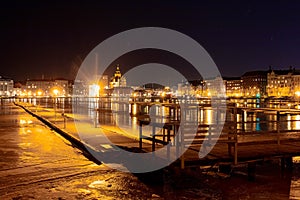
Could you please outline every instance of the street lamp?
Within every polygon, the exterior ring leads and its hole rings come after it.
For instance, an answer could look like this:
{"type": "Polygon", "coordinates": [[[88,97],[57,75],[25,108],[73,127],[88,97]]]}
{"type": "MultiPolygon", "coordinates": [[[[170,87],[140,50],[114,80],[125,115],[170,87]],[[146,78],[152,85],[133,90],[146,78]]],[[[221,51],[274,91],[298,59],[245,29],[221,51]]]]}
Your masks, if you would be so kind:
{"type": "Polygon", "coordinates": [[[59,93],[59,90],[58,89],[54,89],[53,92],[53,93],[56,97],[59,93]]]}

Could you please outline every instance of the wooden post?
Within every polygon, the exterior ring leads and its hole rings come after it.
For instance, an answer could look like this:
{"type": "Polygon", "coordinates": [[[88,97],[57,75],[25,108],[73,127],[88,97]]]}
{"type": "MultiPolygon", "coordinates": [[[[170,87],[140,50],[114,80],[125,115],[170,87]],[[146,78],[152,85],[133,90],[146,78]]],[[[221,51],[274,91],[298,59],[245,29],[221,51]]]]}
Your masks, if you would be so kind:
{"type": "Polygon", "coordinates": [[[237,165],[238,161],[238,146],[237,141],[235,141],[234,146],[234,165],[237,165]]]}
{"type": "MultiPolygon", "coordinates": [[[[184,169],[185,167],[185,163],[184,163],[185,161],[184,154],[183,154],[185,146],[184,137],[184,131],[185,127],[181,127],[180,138],[180,154],[182,154],[181,159],[181,169],[184,169]]],[[[186,120],[186,118],[183,119],[186,120]]]]}
{"type": "Polygon", "coordinates": [[[183,155],[182,153],[181,160],[181,169],[184,169],[185,167],[185,166],[184,153],[183,155]]]}
{"type": "Polygon", "coordinates": [[[171,146],[170,140],[171,142],[170,137],[170,131],[171,127],[168,127],[167,132],[167,142],[168,140],[167,149],[167,157],[170,162],[170,144],[171,146]]]}
{"type": "Polygon", "coordinates": [[[152,143],[152,152],[156,151],[155,150],[155,126],[153,123],[152,130],[152,140],[153,138],[152,143]]]}
{"type": "Polygon", "coordinates": [[[280,125],[281,127],[280,122],[280,113],[281,112],[277,111],[277,144],[280,145],[280,125]]]}
{"type": "Polygon", "coordinates": [[[139,124],[140,125],[139,130],[139,148],[142,149],[142,121],[140,121],[139,124]]]}
{"type": "Polygon", "coordinates": [[[237,108],[235,103],[234,114],[234,165],[236,165],[238,161],[238,145],[237,130],[237,108]]]}
{"type": "Polygon", "coordinates": [[[176,156],[178,159],[179,153],[179,143],[180,145],[179,140],[179,132],[178,134],[179,130],[179,127],[177,130],[177,126],[178,125],[174,124],[174,128],[173,132],[174,130],[175,140],[176,152],[176,156]]]}
{"type": "Polygon", "coordinates": [[[65,129],[66,127],[66,117],[64,113],[61,114],[63,118],[64,124],[63,128],[65,129]]]}

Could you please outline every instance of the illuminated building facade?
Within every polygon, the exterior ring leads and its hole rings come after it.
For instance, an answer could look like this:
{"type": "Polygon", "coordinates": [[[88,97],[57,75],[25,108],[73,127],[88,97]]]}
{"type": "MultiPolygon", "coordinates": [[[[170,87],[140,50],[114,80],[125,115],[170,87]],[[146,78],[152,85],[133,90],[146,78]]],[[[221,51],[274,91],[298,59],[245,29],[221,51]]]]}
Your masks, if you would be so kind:
{"type": "Polygon", "coordinates": [[[251,72],[247,72],[241,77],[243,88],[243,92],[245,97],[263,97],[267,95],[267,90],[266,92],[267,84],[267,75],[268,71],[249,71],[251,72]]]}
{"type": "Polygon", "coordinates": [[[267,88],[268,96],[280,97],[291,96],[292,92],[293,75],[293,71],[291,70],[272,70],[272,71],[268,73],[268,84],[267,88]]]}
{"type": "Polygon", "coordinates": [[[50,80],[48,79],[36,79],[32,80],[27,80],[25,86],[25,88],[23,88],[23,95],[30,96],[69,96],[71,91],[70,91],[72,86],[71,85],[70,81],[63,79],[50,80]]]}
{"type": "Polygon", "coordinates": [[[291,91],[292,95],[293,95],[298,98],[300,97],[300,75],[299,71],[297,72],[295,72],[292,77],[292,93],[291,91]]]}
{"type": "Polygon", "coordinates": [[[121,87],[126,87],[126,80],[124,76],[123,78],[119,67],[118,65],[117,68],[112,78],[111,79],[110,84],[110,88],[121,87]]]}
{"type": "Polygon", "coordinates": [[[13,94],[13,84],[14,84],[12,79],[3,77],[0,76],[0,96],[12,96],[13,94]]]}
{"type": "Polygon", "coordinates": [[[203,91],[202,95],[205,96],[209,96],[207,97],[214,96],[219,96],[223,94],[225,94],[225,90],[224,83],[222,77],[218,76],[219,77],[216,77],[204,80],[203,87],[203,91]]]}
{"type": "Polygon", "coordinates": [[[55,79],[54,82],[54,88],[55,86],[58,91],[59,91],[59,95],[62,96],[69,96],[70,94],[70,87],[71,89],[70,82],[68,80],[64,79],[55,79]]]}
{"type": "Polygon", "coordinates": [[[294,95],[300,96],[300,71],[299,71],[294,68],[292,69],[290,66],[289,70],[271,70],[268,74],[268,87],[267,85],[268,96],[279,97],[291,97],[296,96],[294,95]]]}
{"type": "Polygon", "coordinates": [[[239,97],[243,96],[243,79],[242,81],[240,77],[225,77],[227,78],[223,78],[226,89],[226,96],[229,97],[239,97]]]}

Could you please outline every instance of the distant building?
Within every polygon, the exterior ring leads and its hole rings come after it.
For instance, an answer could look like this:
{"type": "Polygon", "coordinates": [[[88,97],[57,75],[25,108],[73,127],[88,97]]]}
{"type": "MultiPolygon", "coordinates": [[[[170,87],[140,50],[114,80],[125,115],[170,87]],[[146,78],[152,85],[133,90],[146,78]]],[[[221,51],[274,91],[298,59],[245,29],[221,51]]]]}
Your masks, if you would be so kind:
{"type": "Polygon", "coordinates": [[[26,92],[26,95],[31,96],[37,96],[35,95],[44,96],[49,96],[51,95],[51,91],[49,91],[53,88],[54,84],[53,80],[37,79],[33,79],[35,80],[27,80],[26,83],[24,92],[26,92]]]}
{"type": "Polygon", "coordinates": [[[58,91],[60,96],[69,96],[71,94],[70,91],[70,81],[65,79],[55,79],[54,82],[54,86],[58,91]]]}
{"type": "Polygon", "coordinates": [[[223,78],[226,89],[226,96],[229,97],[239,97],[243,96],[243,80],[239,77],[225,77],[223,78]]]}
{"type": "Polygon", "coordinates": [[[81,80],[76,80],[74,81],[73,90],[73,96],[88,96],[89,94],[89,87],[87,83],[85,81],[81,80]]]}
{"type": "Polygon", "coordinates": [[[293,71],[291,70],[272,70],[272,71],[268,73],[268,83],[267,90],[268,96],[282,97],[287,96],[291,96],[292,92],[292,86],[293,80],[292,75],[293,77],[293,71]]]}
{"type": "Polygon", "coordinates": [[[124,76],[123,78],[119,67],[118,65],[117,68],[112,78],[111,79],[110,84],[110,88],[121,87],[126,87],[126,79],[124,76]]]}
{"type": "Polygon", "coordinates": [[[13,84],[14,84],[12,79],[8,78],[7,78],[0,76],[0,96],[12,96],[13,94],[13,84]]]}
{"type": "Polygon", "coordinates": [[[267,90],[266,92],[267,84],[267,75],[268,71],[249,71],[251,72],[247,72],[241,77],[243,88],[244,96],[247,97],[262,97],[267,95],[267,90]]]}
{"type": "Polygon", "coordinates": [[[212,96],[219,96],[225,94],[226,91],[224,90],[226,89],[224,85],[224,83],[222,77],[218,76],[218,77],[211,78],[209,79],[205,79],[203,82],[203,91],[202,95],[205,96],[209,97],[212,96]]]}
{"type": "Polygon", "coordinates": [[[292,95],[296,96],[298,99],[300,96],[300,72],[298,71],[297,71],[293,74],[292,79],[291,91],[292,95]]]}
{"type": "Polygon", "coordinates": [[[191,96],[195,95],[195,91],[192,86],[187,80],[186,82],[178,83],[177,91],[176,95],[179,96],[191,96]]]}
{"type": "Polygon", "coordinates": [[[268,74],[268,84],[267,88],[268,96],[279,97],[291,97],[296,96],[294,95],[300,96],[300,71],[299,71],[294,68],[291,67],[287,70],[271,70],[268,74]]]}
{"type": "Polygon", "coordinates": [[[35,79],[31,80],[27,80],[23,91],[24,95],[31,96],[69,96],[71,91],[70,92],[71,87],[70,84],[72,83],[68,80],[64,79],[54,79],[56,80],[48,79],[35,79]]]}

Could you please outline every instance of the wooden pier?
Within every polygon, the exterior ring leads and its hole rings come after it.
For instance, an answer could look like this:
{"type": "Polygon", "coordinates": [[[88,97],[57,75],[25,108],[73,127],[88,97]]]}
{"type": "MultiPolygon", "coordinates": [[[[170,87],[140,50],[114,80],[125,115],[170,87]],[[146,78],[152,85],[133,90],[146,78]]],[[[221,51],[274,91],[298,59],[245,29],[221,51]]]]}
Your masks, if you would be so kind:
{"type": "MultiPolygon", "coordinates": [[[[94,108],[93,112],[98,113],[95,117],[95,123],[107,124],[107,126],[115,126],[114,115],[123,114],[129,117],[136,117],[139,128],[139,133],[137,145],[143,151],[153,152],[167,145],[167,157],[164,159],[169,159],[174,155],[177,159],[174,164],[181,168],[192,167],[207,166],[205,165],[236,166],[242,164],[247,164],[249,169],[249,175],[253,174],[257,162],[273,159],[281,159],[281,164],[283,168],[291,165],[291,158],[295,156],[300,156],[300,130],[285,129],[279,124],[283,123],[300,122],[300,119],[285,119],[281,116],[300,114],[300,110],[296,109],[272,108],[258,108],[238,107],[233,104],[227,104],[226,113],[231,116],[231,120],[226,119],[225,124],[212,123],[208,124],[202,123],[198,123],[195,133],[187,131],[190,125],[188,123],[180,124],[182,112],[177,102],[135,102],[127,103],[115,101],[110,101],[109,97],[106,101],[102,101],[98,106],[94,108]],[[259,121],[243,120],[245,115],[250,114],[265,113],[268,112],[275,116],[273,120],[262,120],[258,123],[272,123],[275,128],[267,131],[246,131],[244,127],[248,124],[255,124],[259,121]],[[148,111],[151,106],[162,106],[168,109],[168,116],[151,116],[143,110],[147,107],[148,111]],[[114,110],[111,104],[120,104],[125,110],[114,110]],[[144,129],[147,125],[152,130],[150,135],[144,133],[144,129]],[[137,106],[138,113],[133,114],[133,103],[137,106]],[[165,122],[156,122],[155,117],[161,118],[165,122]],[[198,156],[202,154],[208,153],[203,158],[198,156]],[[241,120],[237,121],[237,115],[241,116],[241,120]],[[144,145],[146,141],[151,144],[149,149],[149,145],[144,145]],[[184,127],[186,131],[178,131],[184,127]],[[222,133],[219,136],[218,131],[222,133]]],[[[200,110],[212,109],[209,103],[205,102],[196,106],[196,112],[198,116],[200,110]]],[[[51,104],[54,107],[53,101],[48,101],[47,105],[51,104]]],[[[190,104],[193,110],[195,111],[195,104],[190,104]]],[[[54,108],[61,108],[57,104],[54,108]]]]}

